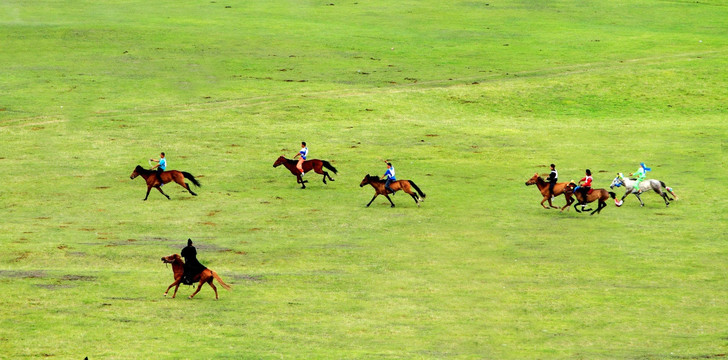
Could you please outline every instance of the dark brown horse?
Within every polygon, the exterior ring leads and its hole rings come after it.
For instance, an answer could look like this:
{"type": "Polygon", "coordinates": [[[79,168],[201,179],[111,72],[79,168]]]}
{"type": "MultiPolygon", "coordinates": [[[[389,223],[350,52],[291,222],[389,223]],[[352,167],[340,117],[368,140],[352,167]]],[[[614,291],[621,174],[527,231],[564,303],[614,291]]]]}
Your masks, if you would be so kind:
{"type": "MultiPolygon", "coordinates": [[[[184,263],[179,254],[175,254],[160,258],[164,263],[171,264],[174,275],[174,281],[167,289],[163,295],[167,296],[168,291],[175,285],[175,289],[172,298],[175,298],[179,286],[182,282],[182,278],[184,273],[184,263]]],[[[223,282],[216,272],[209,269],[206,269],[193,278],[193,282],[199,282],[196,291],[188,297],[192,299],[200,290],[203,285],[207,283],[211,286],[215,293],[215,299],[218,300],[218,294],[217,289],[213,283],[213,279],[218,281],[226,290],[231,290],[230,286],[223,282]]]]}
{"type": "Polygon", "coordinates": [[[156,176],[157,172],[153,170],[147,170],[138,165],[134,170],[130,176],[131,180],[141,175],[145,180],[148,188],[144,200],[147,200],[150,190],[154,187],[168,199],[170,199],[170,197],[162,191],[161,186],[163,184],[174,182],[178,184],[189,191],[193,196],[198,196],[190,188],[190,187],[184,180],[185,177],[190,180],[195,186],[199,187],[202,185],[189,173],[175,170],[165,171],[160,174],[162,182],[161,184],[156,176]]]}
{"type": "MultiPolygon", "coordinates": [[[[602,189],[591,189],[586,198],[586,203],[590,203],[594,201],[598,201],[598,208],[590,213],[593,215],[596,213],[600,213],[601,209],[607,206],[606,200],[610,197],[615,200],[617,195],[613,192],[602,189]]],[[[574,206],[576,212],[583,212],[577,208],[583,199],[583,195],[581,191],[574,191],[573,189],[576,185],[573,182],[568,185],[571,189],[572,188],[573,194],[577,201],[574,206]]],[[[582,210],[584,211],[591,211],[591,208],[587,209],[582,210]]]]}
{"type": "MultiPolygon", "coordinates": [[[[424,201],[426,196],[412,180],[398,180],[390,183],[390,188],[395,191],[401,190],[409,194],[415,201],[418,207],[420,206],[420,202],[424,201]],[[416,193],[412,191],[412,187],[416,190],[416,193]]],[[[378,195],[384,195],[390,203],[392,208],[395,206],[388,194],[392,193],[386,189],[385,186],[386,181],[382,180],[377,176],[372,176],[367,174],[361,182],[359,187],[362,187],[368,184],[372,186],[375,190],[375,195],[366,206],[369,207],[370,205],[378,195]]]]}
{"type": "MultiPolygon", "coordinates": [[[[323,175],[323,183],[326,184],[327,176],[330,181],[335,181],[330,176],[328,172],[323,170],[323,167],[331,171],[335,174],[337,174],[337,170],[327,161],[316,159],[311,159],[303,162],[302,166],[304,173],[314,170],[317,173],[323,175]]],[[[297,183],[301,184],[303,189],[305,189],[305,184],[308,180],[303,180],[300,172],[297,168],[298,160],[288,159],[283,156],[281,156],[274,162],[273,167],[277,167],[283,165],[294,175],[297,177],[297,183]]]]}
{"type": "MultiPolygon", "coordinates": [[[[533,177],[528,180],[524,185],[536,185],[543,197],[543,199],[540,204],[543,208],[550,209],[544,205],[544,202],[548,201],[550,208],[559,208],[552,205],[551,197],[549,193],[549,183],[548,183],[536,173],[533,177]]],[[[563,193],[566,199],[566,204],[561,208],[561,212],[568,207],[574,201],[572,197],[572,189],[569,185],[569,182],[564,182],[554,184],[553,195],[555,198],[563,193]]]]}

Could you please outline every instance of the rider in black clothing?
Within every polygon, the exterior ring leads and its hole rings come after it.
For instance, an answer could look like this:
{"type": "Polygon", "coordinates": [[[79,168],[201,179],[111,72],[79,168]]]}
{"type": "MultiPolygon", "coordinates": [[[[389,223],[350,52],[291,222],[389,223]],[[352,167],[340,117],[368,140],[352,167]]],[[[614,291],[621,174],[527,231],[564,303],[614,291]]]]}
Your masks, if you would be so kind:
{"type": "Polygon", "coordinates": [[[555,164],[550,164],[551,171],[549,175],[549,191],[550,197],[554,196],[553,190],[555,185],[556,185],[558,178],[558,173],[555,168],[555,164]]]}
{"type": "Polygon", "coordinates": [[[193,284],[194,277],[206,269],[196,258],[196,249],[193,245],[191,239],[188,239],[188,243],[186,247],[182,249],[181,256],[185,258],[183,281],[184,284],[189,285],[193,284]]]}

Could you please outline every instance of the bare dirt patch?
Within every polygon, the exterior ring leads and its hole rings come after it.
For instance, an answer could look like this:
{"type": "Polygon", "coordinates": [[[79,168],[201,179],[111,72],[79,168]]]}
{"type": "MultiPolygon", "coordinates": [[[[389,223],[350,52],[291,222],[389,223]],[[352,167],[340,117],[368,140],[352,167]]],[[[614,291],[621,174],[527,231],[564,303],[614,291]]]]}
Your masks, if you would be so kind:
{"type": "Polygon", "coordinates": [[[27,279],[32,278],[43,278],[47,277],[46,273],[42,270],[26,271],[2,270],[0,270],[0,278],[23,278],[27,279]]]}

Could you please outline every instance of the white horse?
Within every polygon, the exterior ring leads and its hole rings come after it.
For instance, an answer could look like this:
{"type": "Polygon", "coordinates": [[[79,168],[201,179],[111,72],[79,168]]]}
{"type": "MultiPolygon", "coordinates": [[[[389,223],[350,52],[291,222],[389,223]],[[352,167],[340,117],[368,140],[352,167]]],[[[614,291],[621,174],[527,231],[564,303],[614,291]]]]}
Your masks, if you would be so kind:
{"type": "Polygon", "coordinates": [[[651,191],[651,190],[659,194],[665,202],[666,206],[669,206],[669,201],[673,199],[668,196],[665,190],[672,194],[676,200],[677,197],[672,188],[666,186],[664,182],[653,179],[648,179],[644,180],[639,183],[639,189],[635,189],[635,181],[627,177],[624,177],[622,173],[618,173],[616,178],[612,182],[609,188],[624,186],[626,191],[617,206],[620,206],[624,199],[630,194],[634,194],[640,202],[641,206],[645,206],[640,197],[640,194],[651,191]]]}

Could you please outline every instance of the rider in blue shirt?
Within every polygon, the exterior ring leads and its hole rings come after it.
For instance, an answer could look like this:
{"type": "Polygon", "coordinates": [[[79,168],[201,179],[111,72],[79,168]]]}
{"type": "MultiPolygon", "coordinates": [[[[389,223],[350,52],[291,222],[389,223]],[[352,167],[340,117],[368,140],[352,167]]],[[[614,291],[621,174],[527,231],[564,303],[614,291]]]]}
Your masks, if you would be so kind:
{"type": "Polygon", "coordinates": [[[160,155],[160,159],[158,160],[154,159],[150,159],[150,161],[157,162],[158,162],[158,164],[153,166],[152,169],[157,169],[156,177],[159,182],[161,187],[164,184],[161,177],[161,173],[165,171],[166,169],[167,161],[166,163],[165,153],[161,151],[160,155]]]}
{"type": "Polygon", "coordinates": [[[303,177],[305,173],[302,166],[303,166],[303,162],[307,159],[308,149],[306,143],[307,142],[302,142],[301,145],[301,149],[294,157],[294,159],[299,156],[301,156],[300,157],[297,164],[297,168],[301,173],[300,177],[303,177]]]}
{"type": "Polygon", "coordinates": [[[390,188],[390,184],[394,181],[396,181],[395,172],[395,170],[390,162],[384,161],[387,165],[387,169],[383,176],[386,180],[385,184],[385,188],[389,191],[394,195],[395,191],[394,190],[390,188]]]}

